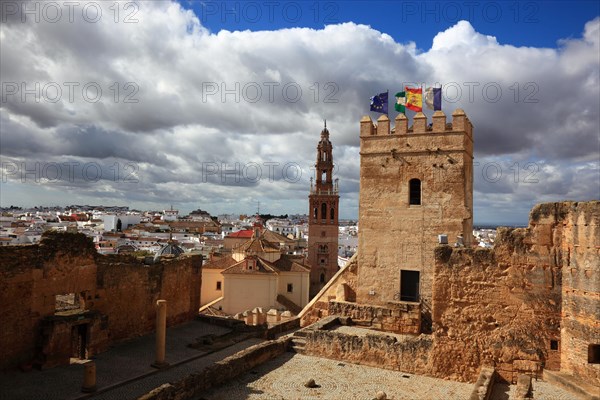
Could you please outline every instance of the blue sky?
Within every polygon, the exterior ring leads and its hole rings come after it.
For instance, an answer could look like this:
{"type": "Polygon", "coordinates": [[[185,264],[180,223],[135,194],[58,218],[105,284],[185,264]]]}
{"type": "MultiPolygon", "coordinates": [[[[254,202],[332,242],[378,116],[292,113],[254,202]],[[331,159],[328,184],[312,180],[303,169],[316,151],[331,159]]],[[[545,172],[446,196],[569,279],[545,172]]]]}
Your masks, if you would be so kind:
{"type": "Polygon", "coordinates": [[[300,27],[319,29],[325,25],[349,22],[368,25],[377,30],[388,34],[400,43],[415,42],[418,49],[428,49],[435,35],[462,20],[468,20],[476,31],[496,36],[500,43],[509,43],[516,46],[557,47],[557,40],[581,36],[581,27],[600,13],[600,2],[592,0],[580,1],[392,1],[282,1],[263,2],[223,1],[194,1],[180,0],[181,5],[196,12],[202,24],[214,32],[222,30],[249,30],[253,31],[300,27]]]}
{"type": "MultiPolygon", "coordinates": [[[[434,2],[408,1],[292,2],[202,2],[174,1],[104,2],[83,0],[70,22],[67,8],[58,19],[46,9],[48,2],[39,2],[39,19],[2,6],[0,30],[0,70],[2,86],[0,109],[0,206],[23,206],[83,204],[125,205],[140,209],[167,209],[171,204],[183,213],[200,208],[213,213],[253,213],[259,200],[264,213],[307,213],[309,181],[323,119],[328,120],[341,194],[340,217],[354,219],[358,216],[359,164],[358,120],[369,113],[369,97],[388,88],[393,93],[408,83],[443,84],[443,110],[448,116],[457,108],[463,108],[475,126],[474,213],[475,223],[524,224],[532,206],[539,202],[600,199],[600,14],[598,1],[534,2],[434,2]],[[84,5],[99,15],[81,13],[84,5]]],[[[21,3],[32,7],[33,0],[21,3]]]]}

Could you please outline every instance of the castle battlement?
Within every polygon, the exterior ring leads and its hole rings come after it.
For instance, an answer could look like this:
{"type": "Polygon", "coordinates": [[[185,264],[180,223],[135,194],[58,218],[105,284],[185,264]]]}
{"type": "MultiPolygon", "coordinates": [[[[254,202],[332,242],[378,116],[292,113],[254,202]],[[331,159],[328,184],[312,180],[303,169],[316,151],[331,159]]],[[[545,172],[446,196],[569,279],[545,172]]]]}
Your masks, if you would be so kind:
{"type": "Polygon", "coordinates": [[[408,118],[403,114],[399,114],[395,119],[395,127],[390,130],[390,118],[386,115],[379,116],[376,125],[369,116],[364,116],[360,122],[361,155],[379,155],[392,152],[396,155],[400,154],[405,155],[425,153],[466,153],[472,160],[473,154],[473,126],[462,109],[456,109],[452,115],[452,123],[447,123],[445,114],[441,111],[436,111],[433,115],[431,124],[429,124],[426,116],[422,113],[417,113],[414,117],[414,122],[412,126],[408,127],[408,118]]]}
{"type": "Polygon", "coordinates": [[[408,118],[403,114],[399,114],[395,119],[395,126],[390,131],[390,118],[386,115],[381,115],[377,120],[375,125],[369,116],[363,116],[360,122],[360,137],[378,136],[401,135],[410,133],[417,134],[434,134],[454,132],[462,132],[472,138],[473,126],[463,110],[458,108],[452,113],[452,123],[446,123],[446,115],[441,111],[435,111],[432,117],[431,125],[428,125],[427,116],[421,112],[417,113],[414,117],[413,125],[408,127],[408,118]]]}
{"type": "Polygon", "coordinates": [[[430,302],[432,297],[433,264],[433,250],[438,244],[438,235],[445,234],[453,243],[459,241],[469,247],[472,238],[473,146],[473,127],[463,110],[457,109],[452,115],[452,123],[447,123],[445,114],[440,111],[435,112],[430,125],[424,113],[416,113],[413,126],[409,128],[406,116],[400,113],[395,119],[395,127],[391,131],[389,118],[386,114],[379,117],[376,124],[367,115],[360,120],[360,171],[359,216],[360,223],[358,261],[360,268],[358,276],[357,302],[382,305],[393,300],[430,302]]]}

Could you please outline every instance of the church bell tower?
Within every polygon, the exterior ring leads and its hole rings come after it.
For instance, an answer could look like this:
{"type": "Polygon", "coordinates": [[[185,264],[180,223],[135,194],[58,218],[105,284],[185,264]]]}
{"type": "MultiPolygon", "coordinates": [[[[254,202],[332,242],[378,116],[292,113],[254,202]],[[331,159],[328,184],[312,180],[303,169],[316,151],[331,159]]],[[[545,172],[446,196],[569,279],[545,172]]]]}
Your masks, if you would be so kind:
{"type": "Polygon", "coordinates": [[[317,157],[315,167],[315,174],[314,183],[312,177],[309,198],[309,224],[308,257],[311,268],[310,277],[310,298],[314,297],[327,282],[338,270],[338,229],[339,225],[338,218],[339,196],[337,179],[333,180],[333,168],[332,145],[329,139],[329,132],[325,124],[324,128],[321,132],[320,139],[317,148],[317,157]]]}

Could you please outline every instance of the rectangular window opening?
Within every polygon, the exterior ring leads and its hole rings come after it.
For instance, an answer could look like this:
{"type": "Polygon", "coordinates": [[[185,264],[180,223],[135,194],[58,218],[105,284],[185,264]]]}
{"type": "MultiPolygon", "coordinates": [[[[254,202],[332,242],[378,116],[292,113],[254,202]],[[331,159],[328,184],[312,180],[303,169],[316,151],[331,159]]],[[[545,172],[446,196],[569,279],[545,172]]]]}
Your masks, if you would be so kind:
{"type": "Polygon", "coordinates": [[[65,312],[68,311],[82,309],[85,302],[81,299],[81,295],[77,293],[71,293],[67,294],[55,295],[55,313],[65,312]]]}
{"type": "Polygon", "coordinates": [[[553,350],[558,350],[559,348],[558,340],[550,340],[550,349],[553,350]]]}
{"type": "Polygon", "coordinates": [[[600,364],[600,344],[589,344],[588,349],[588,363],[595,364],[600,364]]]}
{"type": "Polygon", "coordinates": [[[217,291],[221,291],[222,289],[222,283],[221,281],[217,281],[216,284],[216,289],[217,291]]]}
{"type": "Polygon", "coordinates": [[[287,285],[287,291],[288,293],[292,293],[293,291],[293,284],[289,283],[287,285]]]}

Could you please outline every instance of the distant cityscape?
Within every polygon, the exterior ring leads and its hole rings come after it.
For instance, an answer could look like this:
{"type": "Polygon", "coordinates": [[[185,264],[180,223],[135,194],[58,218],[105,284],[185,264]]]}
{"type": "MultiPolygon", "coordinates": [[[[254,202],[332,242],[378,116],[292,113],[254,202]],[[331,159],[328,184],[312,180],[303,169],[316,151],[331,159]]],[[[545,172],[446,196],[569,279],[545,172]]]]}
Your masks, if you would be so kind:
{"type": "MultiPolygon", "coordinates": [[[[297,244],[291,253],[306,255],[308,234],[308,216],[304,214],[273,216],[268,215],[220,214],[215,216],[201,209],[195,210],[186,215],[181,215],[178,209],[150,210],[130,209],[126,206],[69,205],[64,207],[56,206],[51,207],[43,206],[28,208],[13,206],[0,208],[0,245],[34,244],[39,242],[43,233],[48,230],[83,233],[92,239],[99,254],[135,253],[139,255],[156,255],[171,242],[176,243],[187,252],[208,256],[223,249],[225,237],[236,232],[251,230],[257,223],[271,231],[296,240],[297,244]]],[[[338,263],[341,268],[356,251],[358,244],[358,225],[356,220],[340,220],[339,228],[338,263]]],[[[497,226],[489,224],[474,225],[473,234],[480,247],[489,248],[493,247],[497,226]]],[[[519,227],[519,225],[502,225],[512,227],[519,227]]]]}

